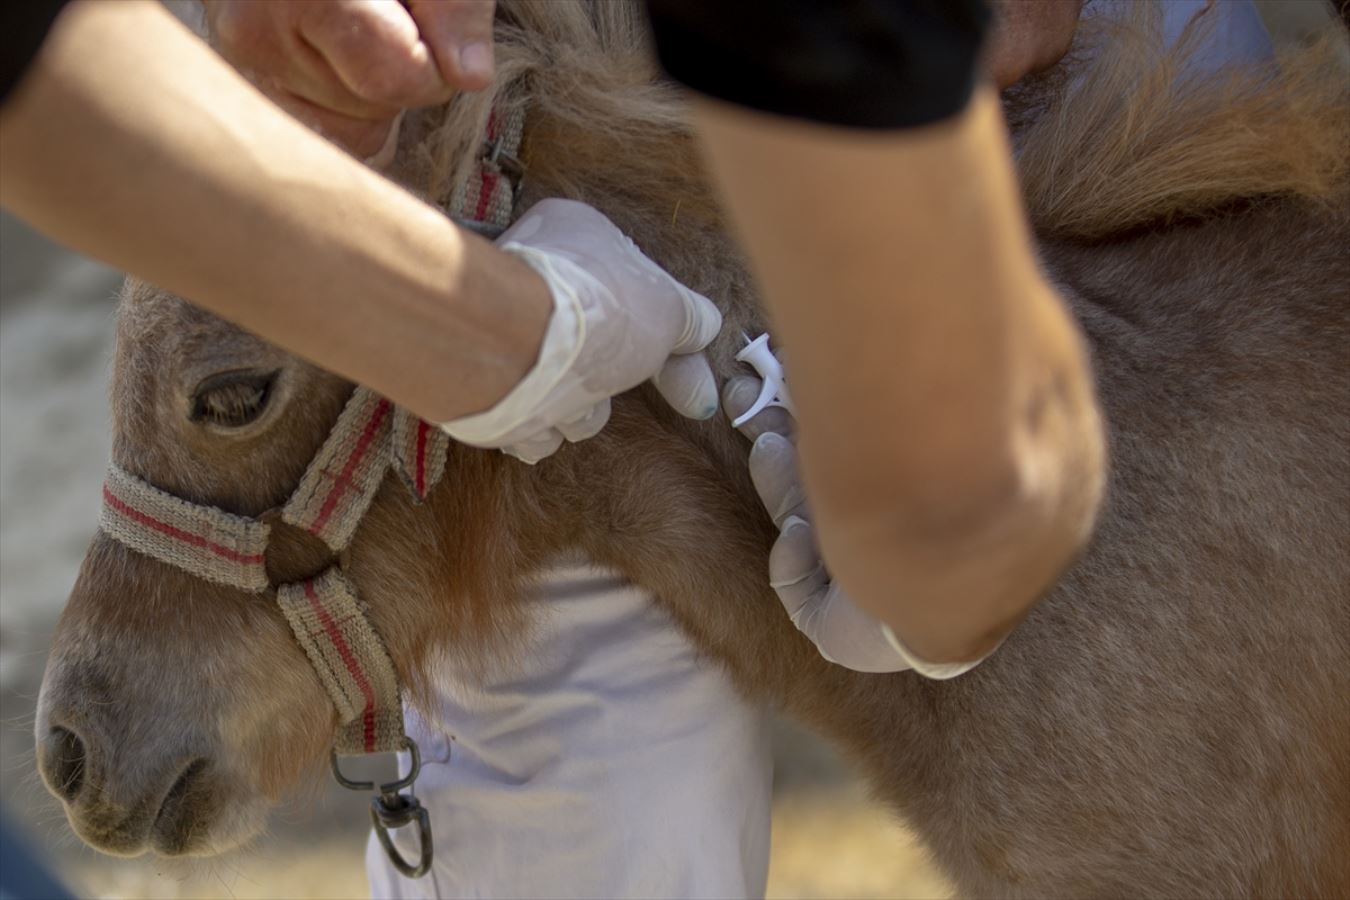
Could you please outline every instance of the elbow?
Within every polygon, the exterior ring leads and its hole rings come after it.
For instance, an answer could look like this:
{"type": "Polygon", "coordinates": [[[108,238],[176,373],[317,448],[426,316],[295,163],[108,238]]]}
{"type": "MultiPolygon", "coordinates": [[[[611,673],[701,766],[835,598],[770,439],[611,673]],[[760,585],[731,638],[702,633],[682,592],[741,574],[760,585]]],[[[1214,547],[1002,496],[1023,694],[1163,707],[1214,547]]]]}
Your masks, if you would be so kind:
{"type": "Polygon", "coordinates": [[[821,513],[822,550],[834,573],[860,604],[889,625],[918,655],[936,664],[980,659],[1000,643],[1053,587],[1087,546],[1101,506],[1108,468],[1105,441],[1097,408],[1090,398],[1074,412],[1072,427],[1059,427],[1052,436],[1018,423],[1003,439],[978,446],[957,465],[940,465],[921,470],[893,470],[884,490],[873,491],[867,503],[821,513]]]}

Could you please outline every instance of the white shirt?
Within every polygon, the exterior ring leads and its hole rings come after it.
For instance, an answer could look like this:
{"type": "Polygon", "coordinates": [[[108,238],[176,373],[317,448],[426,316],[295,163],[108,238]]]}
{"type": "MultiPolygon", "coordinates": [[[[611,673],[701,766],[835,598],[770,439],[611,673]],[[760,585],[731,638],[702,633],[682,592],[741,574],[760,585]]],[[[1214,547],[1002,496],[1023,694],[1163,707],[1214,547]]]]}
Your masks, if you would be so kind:
{"type": "MultiPolygon", "coordinates": [[[[531,599],[540,617],[528,645],[513,662],[488,675],[447,664],[438,686],[438,708],[428,722],[409,711],[409,732],[422,748],[423,768],[416,792],[431,813],[435,852],[433,870],[420,880],[398,877],[372,836],[366,862],[374,897],[762,897],[767,876],[772,770],[766,711],[742,700],[716,662],[703,658],[645,592],[604,570],[581,565],[557,569],[531,599]]],[[[414,829],[400,829],[395,840],[407,859],[416,859],[414,829]]]]}

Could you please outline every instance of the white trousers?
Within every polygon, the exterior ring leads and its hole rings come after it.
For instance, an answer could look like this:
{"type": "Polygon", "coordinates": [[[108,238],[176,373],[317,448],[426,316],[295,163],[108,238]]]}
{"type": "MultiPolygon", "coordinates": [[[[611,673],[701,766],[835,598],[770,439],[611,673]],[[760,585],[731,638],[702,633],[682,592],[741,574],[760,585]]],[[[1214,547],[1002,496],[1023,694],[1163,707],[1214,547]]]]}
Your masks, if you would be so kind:
{"type": "MultiPolygon", "coordinates": [[[[412,881],[397,875],[372,837],[366,863],[373,897],[422,898],[646,897],[723,898],[763,896],[767,871],[772,771],[766,713],[741,699],[719,667],[703,658],[645,592],[600,568],[577,566],[557,570],[531,599],[541,616],[529,645],[512,663],[490,674],[461,671],[448,662],[430,722],[408,713],[410,732],[422,750],[423,768],[416,792],[431,813],[435,852],[432,872],[412,881]]],[[[416,839],[404,828],[395,837],[406,858],[415,859],[416,839]]]]}

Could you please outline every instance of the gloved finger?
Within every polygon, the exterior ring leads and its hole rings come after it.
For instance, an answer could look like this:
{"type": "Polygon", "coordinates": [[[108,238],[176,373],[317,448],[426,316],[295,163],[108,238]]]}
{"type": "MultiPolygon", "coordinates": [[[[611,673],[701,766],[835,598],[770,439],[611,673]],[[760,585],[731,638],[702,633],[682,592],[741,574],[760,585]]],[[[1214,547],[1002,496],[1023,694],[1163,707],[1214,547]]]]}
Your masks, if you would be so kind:
{"type": "Polygon", "coordinates": [[[423,41],[430,47],[443,79],[453,87],[469,91],[480,90],[489,86],[494,76],[493,31],[495,0],[408,0],[408,7],[420,30],[423,41]]]}
{"type": "Polygon", "coordinates": [[[550,428],[538,434],[503,448],[503,452],[528,464],[533,465],[556,452],[563,442],[563,435],[555,428],[550,428]]]}
{"type": "Polygon", "coordinates": [[[609,419],[611,411],[611,404],[609,398],[605,398],[580,415],[567,422],[559,423],[555,428],[568,442],[579,442],[592,437],[604,428],[609,419]]]}
{"type": "MultiPolygon", "coordinates": [[[[721,328],[722,318],[720,311],[708,298],[686,287],[667,273],[661,270],[675,287],[684,307],[685,323],[672,349],[672,354],[685,354],[703,351],[717,335],[721,328]]],[[[716,403],[714,390],[714,408],[716,403]]]]}
{"type": "MultiPolygon", "coordinates": [[[[758,398],[764,384],[763,379],[750,375],[740,375],[729,380],[723,390],[722,395],[723,410],[733,422],[752,407],[758,398]]],[[[772,432],[791,438],[795,430],[795,423],[790,413],[780,406],[768,406],[742,425],[737,430],[753,442],[765,433],[772,432]]]]}
{"type": "Polygon", "coordinates": [[[786,520],[791,516],[804,517],[806,513],[806,498],[798,470],[796,449],[789,440],[773,432],[767,432],[759,437],[752,447],[748,464],[752,481],[767,511],[780,529],[784,528],[786,520]]]}
{"type": "Polygon", "coordinates": [[[774,589],[793,621],[801,627],[799,620],[811,614],[812,607],[822,602],[830,585],[830,577],[822,562],[815,542],[813,529],[806,520],[796,517],[789,517],[780,536],[771,550],[769,564],[770,585],[774,589]]]}
{"type": "Polygon", "coordinates": [[[699,420],[705,420],[715,415],[718,407],[716,381],[706,357],[700,352],[671,356],[653,378],[653,384],[670,406],[686,417],[699,420]]]}

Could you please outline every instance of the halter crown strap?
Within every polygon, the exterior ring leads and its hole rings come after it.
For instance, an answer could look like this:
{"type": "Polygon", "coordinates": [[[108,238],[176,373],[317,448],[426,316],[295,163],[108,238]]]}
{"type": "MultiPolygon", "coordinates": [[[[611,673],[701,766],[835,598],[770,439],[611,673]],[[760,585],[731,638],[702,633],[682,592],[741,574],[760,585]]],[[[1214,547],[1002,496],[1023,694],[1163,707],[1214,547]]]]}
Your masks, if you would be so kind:
{"type": "Polygon", "coordinates": [[[493,238],[511,224],[515,202],[516,184],[522,176],[524,167],[518,158],[524,130],[524,110],[518,106],[505,114],[494,108],[488,118],[484,148],[464,183],[456,187],[446,204],[447,210],[455,221],[493,238]]]}

